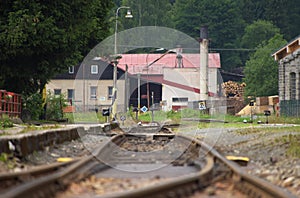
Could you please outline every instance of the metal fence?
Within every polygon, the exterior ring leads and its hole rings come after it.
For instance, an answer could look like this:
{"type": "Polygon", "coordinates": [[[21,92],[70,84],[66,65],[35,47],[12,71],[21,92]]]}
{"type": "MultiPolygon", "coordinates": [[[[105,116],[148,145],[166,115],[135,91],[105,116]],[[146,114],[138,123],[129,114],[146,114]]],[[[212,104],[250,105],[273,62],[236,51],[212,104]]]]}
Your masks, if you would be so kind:
{"type": "Polygon", "coordinates": [[[300,115],[300,100],[282,100],[284,101],[280,101],[280,115],[287,116],[299,117],[300,115]]]}
{"type": "Polygon", "coordinates": [[[21,96],[22,95],[11,92],[7,92],[6,90],[0,90],[0,118],[4,116],[2,115],[7,115],[10,117],[20,117],[21,113],[21,96]]]}

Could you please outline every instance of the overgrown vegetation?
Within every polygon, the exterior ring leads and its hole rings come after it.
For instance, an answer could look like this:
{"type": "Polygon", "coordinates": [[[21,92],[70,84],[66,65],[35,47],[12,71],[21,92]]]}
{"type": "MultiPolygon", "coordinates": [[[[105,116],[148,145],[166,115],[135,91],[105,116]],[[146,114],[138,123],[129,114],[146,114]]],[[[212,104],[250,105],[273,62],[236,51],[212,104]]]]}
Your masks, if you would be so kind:
{"type": "Polygon", "coordinates": [[[63,118],[64,116],[63,112],[63,108],[67,106],[66,104],[67,102],[66,96],[64,94],[56,95],[48,91],[46,101],[46,119],[49,120],[59,120],[63,118]]]}
{"type": "Polygon", "coordinates": [[[40,126],[30,125],[26,125],[22,131],[19,132],[21,133],[27,133],[27,132],[40,130],[55,129],[60,128],[60,126],[55,124],[53,125],[44,125],[40,126]]]}
{"type": "MultiPolygon", "coordinates": [[[[78,112],[74,113],[66,113],[64,114],[64,118],[67,118],[69,123],[103,123],[107,122],[107,117],[104,116],[103,117],[101,112],[96,113],[96,112],[78,112]]],[[[110,119],[109,117],[108,119],[110,119]]]]}
{"type": "Polygon", "coordinates": [[[1,153],[0,158],[0,164],[2,164],[8,168],[9,169],[11,169],[15,167],[16,165],[16,160],[13,156],[13,154],[1,153]]]}
{"type": "Polygon", "coordinates": [[[297,135],[290,135],[288,136],[289,140],[289,147],[287,151],[287,155],[294,157],[296,157],[300,158],[300,135],[296,136],[297,135]]]}
{"type": "Polygon", "coordinates": [[[4,116],[2,117],[4,118],[0,118],[0,129],[8,128],[13,127],[13,122],[8,117],[4,116]]]}
{"type": "Polygon", "coordinates": [[[30,120],[39,120],[41,115],[42,115],[43,111],[43,102],[42,95],[38,93],[36,93],[26,97],[22,97],[26,99],[23,100],[23,109],[22,111],[27,113],[25,120],[29,119],[30,120]]]}
{"type": "Polygon", "coordinates": [[[37,93],[33,94],[28,97],[24,99],[23,108],[23,117],[24,121],[33,120],[58,120],[63,118],[64,117],[63,112],[63,108],[66,107],[67,100],[65,95],[64,94],[56,95],[48,91],[45,101],[44,100],[41,95],[41,94],[37,93]]]}
{"type": "Polygon", "coordinates": [[[287,156],[300,158],[300,135],[296,135],[288,134],[290,135],[283,136],[279,138],[276,138],[275,141],[277,143],[282,143],[288,145],[287,151],[286,152],[287,156]]]}
{"type": "MultiPolygon", "coordinates": [[[[252,120],[250,116],[246,116],[244,117],[231,115],[227,114],[227,115],[222,114],[210,115],[202,111],[190,109],[182,109],[184,110],[177,111],[173,111],[173,110],[165,112],[161,111],[155,111],[154,114],[154,120],[157,121],[163,121],[167,119],[169,119],[176,123],[177,123],[181,122],[184,118],[188,118],[209,119],[223,121],[226,123],[241,123],[245,125],[247,125],[242,122],[246,121],[248,125],[250,124],[254,125],[258,125],[259,120],[262,123],[266,123],[266,117],[263,115],[253,115],[252,120]]],[[[272,115],[268,117],[268,123],[271,124],[300,124],[300,119],[295,117],[285,117],[283,116],[279,117],[275,115],[272,115]]],[[[139,120],[146,122],[150,122],[152,118],[152,114],[150,111],[145,113],[141,113],[139,117],[139,120]]]]}

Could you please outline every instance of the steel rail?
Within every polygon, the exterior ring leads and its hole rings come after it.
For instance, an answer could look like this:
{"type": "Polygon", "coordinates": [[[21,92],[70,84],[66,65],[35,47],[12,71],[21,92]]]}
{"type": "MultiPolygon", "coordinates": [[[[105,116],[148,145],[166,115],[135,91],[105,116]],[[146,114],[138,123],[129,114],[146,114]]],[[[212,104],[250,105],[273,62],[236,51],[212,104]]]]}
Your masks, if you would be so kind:
{"type": "Polygon", "coordinates": [[[234,185],[236,189],[246,194],[250,197],[254,197],[254,198],[258,197],[283,198],[297,198],[296,196],[285,190],[267,181],[257,177],[253,175],[251,175],[242,170],[237,164],[227,159],[210,146],[204,142],[200,142],[201,146],[207,150],[214,156],[215,156],[215,161],[221,162],[231,170],[231,175],[235,185],[234,185]]]}
{"type": "Polygon", "coordinates": [[[208,185],[212,180],[212,170],[214,162],[223,164],[230,170],[228,174],[231,176],[235,188],[249,197],[258,198],[256,197],[265,198],[292,198],[297,197],[290,193],[266,181],[254,176],[249,174],[244,171],[236,164],[228,160],[217,152],[217,151],[207,144],[184,136],[181,137],[188,139],[201,146],[201,148],[208,152],[207,163],[208,165],[203,168],[199,173],[186,176],[175,179],[171,181],[162,182],[162,183],[146,187],[119,193],[112,194],[103,196],[104,197],[118,197],[122,198],[141,197],[180,197],[189,195],[193,191],[198,190],[208,185]]]}
{"type": "MultiPolygon", "coordinates": [[[[209,145],[192,138],[180,135],[168,136],[167,138],[177,137],[182,141],[188,141],[206,153],[206,165],[200,169],[200,171],[196,173],[190,174],[157,184],[133,190],[126,191],[121,193],[109,194],[104,195],[104,197],[175,197],[184,197],[194,192],[211,184],[215,176],[217,167],[220,165],[226,169],[226,178],[233,182],[236,189],[250,197],[259,197],[292,198],[297,197],[288,192],[266,181],[251,175],[242,170],[237,164],[228,160],[209,145]]],[[[55,194],[56,191],[65,189],[66,186],[70,184],[70,182],[78,181],[108,167],[104,164],[99,165],[99,161],[96,160],[94,156],[89,156],[73,164],[62,171],[46,177],[35,180],[10,190],[1,195],[8,198],[15,197],[49,197],[55,194]]],[[[119,145],[127,140],[131,138],[135,138],[134,135],[129,135],[124,134],[115,136],[108,142],[99,149],[96,153],[99,154],[105,150],[112,148],[113,144],[119,145]]],[[[164,139],[167,137],[162,137],[158,135],[152,136],[158,140],[164,139]]],[[[138,137],[136,138],[144,138],[143,134],[138,137]]]]}
{"type": "Polygon", "coordinates": [[[209,185],[213,177],[214,159],[211,155],[206,158],[206,164],[199,172],[184,176],[181,176],[170,181],[163,182],[146,187],[128,191],[100,196],[98,197],[117,198],[134,198],[141,197],[145,198],[162,197],[180,197],[190,195],[195,191],[203,188],[209,185]]]}
{"type": "MultiPolygon", "coordinates": [[[[58,190],[62,190],[72,181],[77,181],[87,177],[92,174],[102,169],[109,168],[104,164],[99,165],[100,162],[92,155],[90,155],[84,158],[83,158],[65,169],[56,173],[31,181],[9,189],[0,195],[6,198],[18,198],[47,197],[51,197],[55,195],[58,190]],[[95,166],[97,169],[95,170],[95,166]]],[[[120,136],[115,136],[110,140],[114,142],[122,141],[124,137],[120,136]]],[[[105,144],[96,151],[97,154],[98,152],[112,142],[108,142],[105,144]]]]}
{"type": "Polygon", "coordinates": [[[29,170],[19,172],[5,173],[1,173],[0,176],[0,189],[6,188],[4,189],[6,189],[12,186],[13,186],[36,179],[41,176],[44,176],[53,172],[56,172],[80,160],[80,158],[76,158],[72,160],[67,162],[56,162],[49,165],[43,165],[36,167],[33,168],[29,170]]]}

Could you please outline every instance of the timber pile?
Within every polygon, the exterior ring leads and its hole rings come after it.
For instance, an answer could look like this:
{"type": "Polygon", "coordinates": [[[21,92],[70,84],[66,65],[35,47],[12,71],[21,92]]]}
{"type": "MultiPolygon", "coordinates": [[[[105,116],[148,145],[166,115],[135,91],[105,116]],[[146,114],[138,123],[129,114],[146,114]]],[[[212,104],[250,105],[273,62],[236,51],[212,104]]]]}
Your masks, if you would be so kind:
{"type": "Polygon", "coordinates": [[[244,89],[246,85],[245,83],[239,83],[231,81],[227,81],[227,82],[222,83],[222,87],[224,95],[228,98],[243,98],[244,93],[244,89]]]}

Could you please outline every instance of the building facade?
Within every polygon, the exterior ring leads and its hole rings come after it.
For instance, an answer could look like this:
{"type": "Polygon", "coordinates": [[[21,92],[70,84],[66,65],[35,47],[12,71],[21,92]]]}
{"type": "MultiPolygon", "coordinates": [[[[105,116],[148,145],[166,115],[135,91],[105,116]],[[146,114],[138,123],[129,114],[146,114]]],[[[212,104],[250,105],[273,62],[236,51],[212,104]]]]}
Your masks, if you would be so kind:
{"type": "MultiPolygon", "coordinates": [[[[104,108],[108,108],[112,105],[113,89],[113,65],[101,60],[94,60],[94,61],[76,66],[69,67],[68,71],[57,76],[52,79],[46,86],[46,90],[51,92],[56,95],[61,94],[65,95],[69,102],[69,105],[74,106],[74,111],[88,111],[101,110],[104,108]]],[[[125,90],[124,73],[125,72],[118,68],[117,77],[117,98],[124,98],[125,90]]],[[[119,108],[123,107],[125,102],[121,99],[118,103],[119,108]]]]}
{"type": "MultiPolygon", "coordinates": [[[[188,107],[188,102],[196,102],[200,100],[200,84],[203,80],[199,65],[200,65],[200,54],[177,54],[122,54],[118,64],[117,81],[117,113],[124,112],[131,106],[140,108],[145,106],[149,109],[153,105],[160,107],[167,111],[172,109],[175,110],[188,107]],[[128,79],[125,77],[127,72],[128,79]]],[[[113,94],[113,65],[103,60],[99,59],[73,67],[70,67],[68,71],[55,77],[47,84],[46,89],[56,94],[65,94],[68,99],[75,108],[76,111],[99,110],[111,107],[113,94]]],[[[218,70],[220,67],[220,57],[218,53],[210,53],[208,56],[208,80],[207,84],[208,88],[209,96],[218,96],[218,70]]]]}
{"type": "Polygon", "coordinates": [[[279,86],[279,91],[280,113],[281,115],[294,116],[300,116],[300,35],[298,37],[274,53],[273,56],[279,63],[278,71],[279,75],[279,80],[278,78],[279,86]]]}
{"type": "MultiPolygon", "coordinates": [[[[204,81],[202,75],[204,75],[200,70],[200,54],[176,53],[170,54],[123,54],[118,66],[124,69],[126,64],[128,67],[128,72],[133,76],[138,76],[147,84],[141,88],[140,106],[148,106],[149,108],[152,104],[151,98],[152,92],[154,96],[154,103],[160,103],[164,110],[176,110],[188,107],[188,103],[198,101],[200,100],[200,83],[204,81]]],[[[208,53],[208,80],[207,84],[208,88],[209,96],[219,96],[218,70],[221,66],[220,61],[220,57],[218,53],[208,53]]],[[[137,95],[134,91],[131,100],[131,104],[134,106],[139,106],[137,103],[137,95]]],[[[131,84],[138,84],[135,82],[131,84]]]]}

